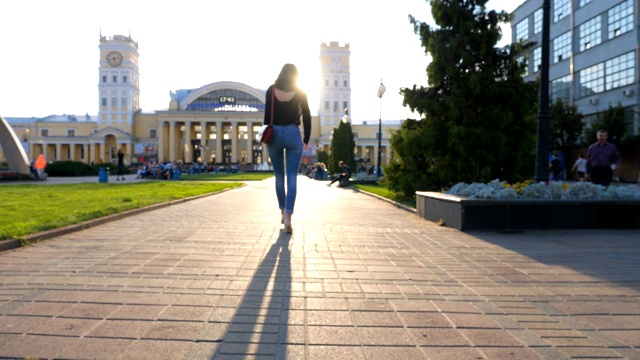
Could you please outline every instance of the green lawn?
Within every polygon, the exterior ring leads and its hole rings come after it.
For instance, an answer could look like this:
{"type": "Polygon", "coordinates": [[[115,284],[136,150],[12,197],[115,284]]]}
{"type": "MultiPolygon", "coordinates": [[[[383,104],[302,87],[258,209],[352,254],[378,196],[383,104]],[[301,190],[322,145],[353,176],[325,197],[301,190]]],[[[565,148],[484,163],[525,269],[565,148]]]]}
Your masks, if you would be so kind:
{"type": "Polygon", "coordinates": [[[263,180],[273,176],[273,172],[255,172],[251,173],[224,173],[214,174],[216,173],[196,174],[192,175],[184,174],[183,173],[179,180],[188,181],[250,181],[263,180]]]}
{"type": "Polygon", "coordinates": [[[0,239],[19,238],[30,234],[81,222],[124,211],[164,202],[241,186],[240,182],[225,182],[221,183],[205,182],[172,182],[151,181],[126,184],[106,184],[94,183],[51,185],[0,185],[0,239]]]}
{"type": "Polygon", "coordinates": [[[390,190],[384,186],[376,184],[377,185],[361,184],[354,184],[352,186],[365,191],[387,198],[412,208],[416,208],[416,200],[411,198],[404,197],[390,190]]]}

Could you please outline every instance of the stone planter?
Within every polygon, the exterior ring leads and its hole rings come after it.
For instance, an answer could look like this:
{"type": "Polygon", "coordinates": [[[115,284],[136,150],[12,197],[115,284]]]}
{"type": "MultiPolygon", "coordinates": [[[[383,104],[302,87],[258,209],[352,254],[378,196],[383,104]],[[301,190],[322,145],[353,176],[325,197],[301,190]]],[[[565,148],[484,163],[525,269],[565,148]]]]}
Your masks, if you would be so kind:
{"type": "Polygon", "coordinates": [[[571,201],[549,200],[498,200],[470,199],[434,192],[416,192],[416,204],[418,214],[425,219],[435,222],[443,221],[445,226],[464,231],[471,230],[509,231],[528,230],[573,229],[640,229],[640,201],[628,200],[615,201],[611,200],[579,200],[571,201]]]}

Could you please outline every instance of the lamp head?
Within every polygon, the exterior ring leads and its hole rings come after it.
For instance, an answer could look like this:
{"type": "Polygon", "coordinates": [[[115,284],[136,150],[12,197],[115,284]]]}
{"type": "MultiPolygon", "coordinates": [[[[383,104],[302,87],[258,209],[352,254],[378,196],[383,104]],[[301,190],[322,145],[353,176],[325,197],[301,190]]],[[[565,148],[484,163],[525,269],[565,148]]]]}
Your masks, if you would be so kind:
{"type": "Polygon", "coordinates": [[[381,81],[377,94],[377,97],[382,98],[386,90],[386,88],[381,81]]]}

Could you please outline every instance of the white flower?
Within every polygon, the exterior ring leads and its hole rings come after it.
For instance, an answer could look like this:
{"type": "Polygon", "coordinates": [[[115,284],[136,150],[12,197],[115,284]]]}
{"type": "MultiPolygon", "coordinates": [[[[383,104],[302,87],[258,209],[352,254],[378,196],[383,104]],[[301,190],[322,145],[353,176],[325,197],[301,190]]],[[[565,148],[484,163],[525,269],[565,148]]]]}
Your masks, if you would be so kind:
{"type": "Polygon", "coordinates": [[[522,187],[519,194],[513,187],[505,187],[497,178],[486,184],[478,183],[467,184],[465,183],[458,183],[445,193],[467,198],[486,199],[538,199],[561,200],[640,200],[640,190],[634,186],[612,186],[606,187],[588,182],[582,182],[569,184],[561,182],[542,183],[535,183],[522,187]]]}

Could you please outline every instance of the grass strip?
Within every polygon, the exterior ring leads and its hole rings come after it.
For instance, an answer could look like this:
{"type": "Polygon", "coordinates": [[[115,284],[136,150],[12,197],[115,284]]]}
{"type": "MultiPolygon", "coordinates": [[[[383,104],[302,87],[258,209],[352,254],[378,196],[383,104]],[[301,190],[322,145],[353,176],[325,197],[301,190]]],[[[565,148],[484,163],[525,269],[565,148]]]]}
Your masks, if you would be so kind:
{"type": "Polygon", "coordinates": [[[196,174],[190,175],[186,174],[182,174],[180,178],[181,181],[259,181],[273,176],[273,172],[256,172],[254,173],[224,173],[214,174],[216,173],[196,174]]]}
{"type": "Polygon", "coordinates": [[[35,233],[65,226],[117,213],[150,205],[218,191],[241,186],[243,183],[229,182],[218,183],[204,182],[197,183],[152,181],[146,182],[115,184],[88,183],[78,184],[44,185],[4,185],[0,187],[0,239],[17,239],[35,233]]]}
{"type": "Polygon", "coordinates": [[[352,186],[364,191],[365,191],[384,197],[402,204],[415,209],[416,207],[416,200],[414,199],[402,196],[390,190],[386,187],[382,185],[377,184],[373,185],[369,184],[353,184],[352,186]]]}

